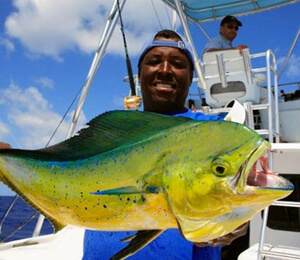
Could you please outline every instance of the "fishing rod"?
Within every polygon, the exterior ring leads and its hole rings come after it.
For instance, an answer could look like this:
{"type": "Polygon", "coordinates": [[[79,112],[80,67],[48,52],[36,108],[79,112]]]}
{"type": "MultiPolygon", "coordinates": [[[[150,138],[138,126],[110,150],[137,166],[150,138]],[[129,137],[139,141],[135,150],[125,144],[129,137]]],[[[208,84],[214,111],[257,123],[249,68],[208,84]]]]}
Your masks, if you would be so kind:
{"type": "Polygon", "coordinates": [[[129,81],[131,93],[131,96],[125,97],[124,100],[124,105],[126,110],[132,108],[137,110],[140,107],[141,103],[141,98],[136,95],[136,92],[134,78],[132,70],[131,62],[129,56],[127,45],[124,28],[119,1],[120,0],[117,0],[117,6],[120,23],[120,28],[122,35],[124,47],[126,61],[126,65],[128,74],[129,81]]]}
{"type": "Polygon", "coordinates": [[[124,46],[126,61],[127,70],[129,79],[130,87],[131,91],[131,95],[136,95],[135,85],[134,80],[131,63],[128,52],[127,44],[125,35],[123,23],[120,6],[119,1],[120,0],[117,0],[117,5],[119,17],[120,23],[120,28],[122,35],[124,46]]]}

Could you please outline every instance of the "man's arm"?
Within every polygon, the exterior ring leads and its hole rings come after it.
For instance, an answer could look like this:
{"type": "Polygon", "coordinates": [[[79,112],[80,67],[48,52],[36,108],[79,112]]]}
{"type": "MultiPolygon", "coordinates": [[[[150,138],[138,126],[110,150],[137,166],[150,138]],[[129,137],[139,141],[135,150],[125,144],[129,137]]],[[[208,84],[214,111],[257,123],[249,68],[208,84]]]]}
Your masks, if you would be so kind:
{"type": "Polygon", "coordinates": [[[209,48],[204,51],[205,52],[212,52],[216,51],[229,50],[237,49],[240,50],[248,48],[248,46],[243,44],[241,45],[239,45],[235,47],[231,48],[209,48]]]}

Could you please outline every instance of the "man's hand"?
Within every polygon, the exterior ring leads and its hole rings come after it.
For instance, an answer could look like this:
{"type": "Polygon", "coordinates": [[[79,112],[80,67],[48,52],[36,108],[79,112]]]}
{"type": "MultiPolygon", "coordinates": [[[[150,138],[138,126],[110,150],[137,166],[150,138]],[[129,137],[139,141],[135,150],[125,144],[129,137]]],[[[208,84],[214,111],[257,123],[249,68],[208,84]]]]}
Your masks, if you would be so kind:
{"type": "Polygon", "coordinates": [[[248,48],[248,46],[243,44],[241,45],[239,45],[235,48],[239,50],[240,50],[248,48]]]}
{"type": "Polygon", "coordinates": [[[232,232],[226,235],[210,241],[201,243],[193,243],[198,247],[212,246],[214,247],[220,245],[230,245],[234,239],[235,240],[237,238],[246,234],[249,224],[248,222],[240,226],[232,232]]]}
{"type": "Polygon", "coordinates": [[[247,45],[241,44],[243,45],[239,45],[235,48],[238,49],[240,51],[240,55],[242,55],[242,51],[243,49],[247,49],[249,47],[247,45]]]}

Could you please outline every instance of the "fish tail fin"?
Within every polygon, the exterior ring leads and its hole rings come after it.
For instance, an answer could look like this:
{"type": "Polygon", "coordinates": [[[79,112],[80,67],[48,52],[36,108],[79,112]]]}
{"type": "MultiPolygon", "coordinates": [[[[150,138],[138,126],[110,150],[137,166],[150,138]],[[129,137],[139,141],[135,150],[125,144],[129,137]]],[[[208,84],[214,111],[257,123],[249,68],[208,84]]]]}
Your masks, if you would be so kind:
{"type": "MultiPolygon", "coordinates": [[[[60,223],[55,220],[55,219],[48,215],[26,198],[21,190],[20,190],[12,183],[7,179],[6,178],[4,173],[3,172],[2,163],[0,160],[0,181],[13,191],[17,193],[21,199],[22,199],[27,203],[33,208],[41,213],[41,214],[46,216],[51,223],[55,232],[56,232],[64,228],[66,225],[60,223]]],[[[0,222],[0,234],[1,232],[2,222],[1,224],[0,222]]]]}

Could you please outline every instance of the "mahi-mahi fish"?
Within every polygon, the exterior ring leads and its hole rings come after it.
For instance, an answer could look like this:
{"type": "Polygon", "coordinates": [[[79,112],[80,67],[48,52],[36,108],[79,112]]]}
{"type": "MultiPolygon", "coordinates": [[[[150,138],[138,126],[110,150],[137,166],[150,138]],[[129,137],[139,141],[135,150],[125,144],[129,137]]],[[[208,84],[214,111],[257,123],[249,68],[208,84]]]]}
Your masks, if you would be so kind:
{"type": "Polygon", "coordinates": [[[111,259],[123,259],[144,246],[166,229],[179,228],[186,239],[193,242],[205,242],[227,234],[249,220],[258,212],[269,205],[275,200],[285,197],[293,191],[293,184],[271,171],[268,166],[270,144],[254,131],[240,124],[226,121],[197,121],[186,118],[166,116],[152,113],[133,111],[113,111],[102,114],[91,121],[86,128],[70,139],[45,149],[33,150],[5,149],[0,152],[0,180],[21,196],[26,201],[50,220],[56,231],[70,224],[94,230],[113,231],[139,231],[136,236],[127,239],[132,241],[127,248],[111,259]]]}

